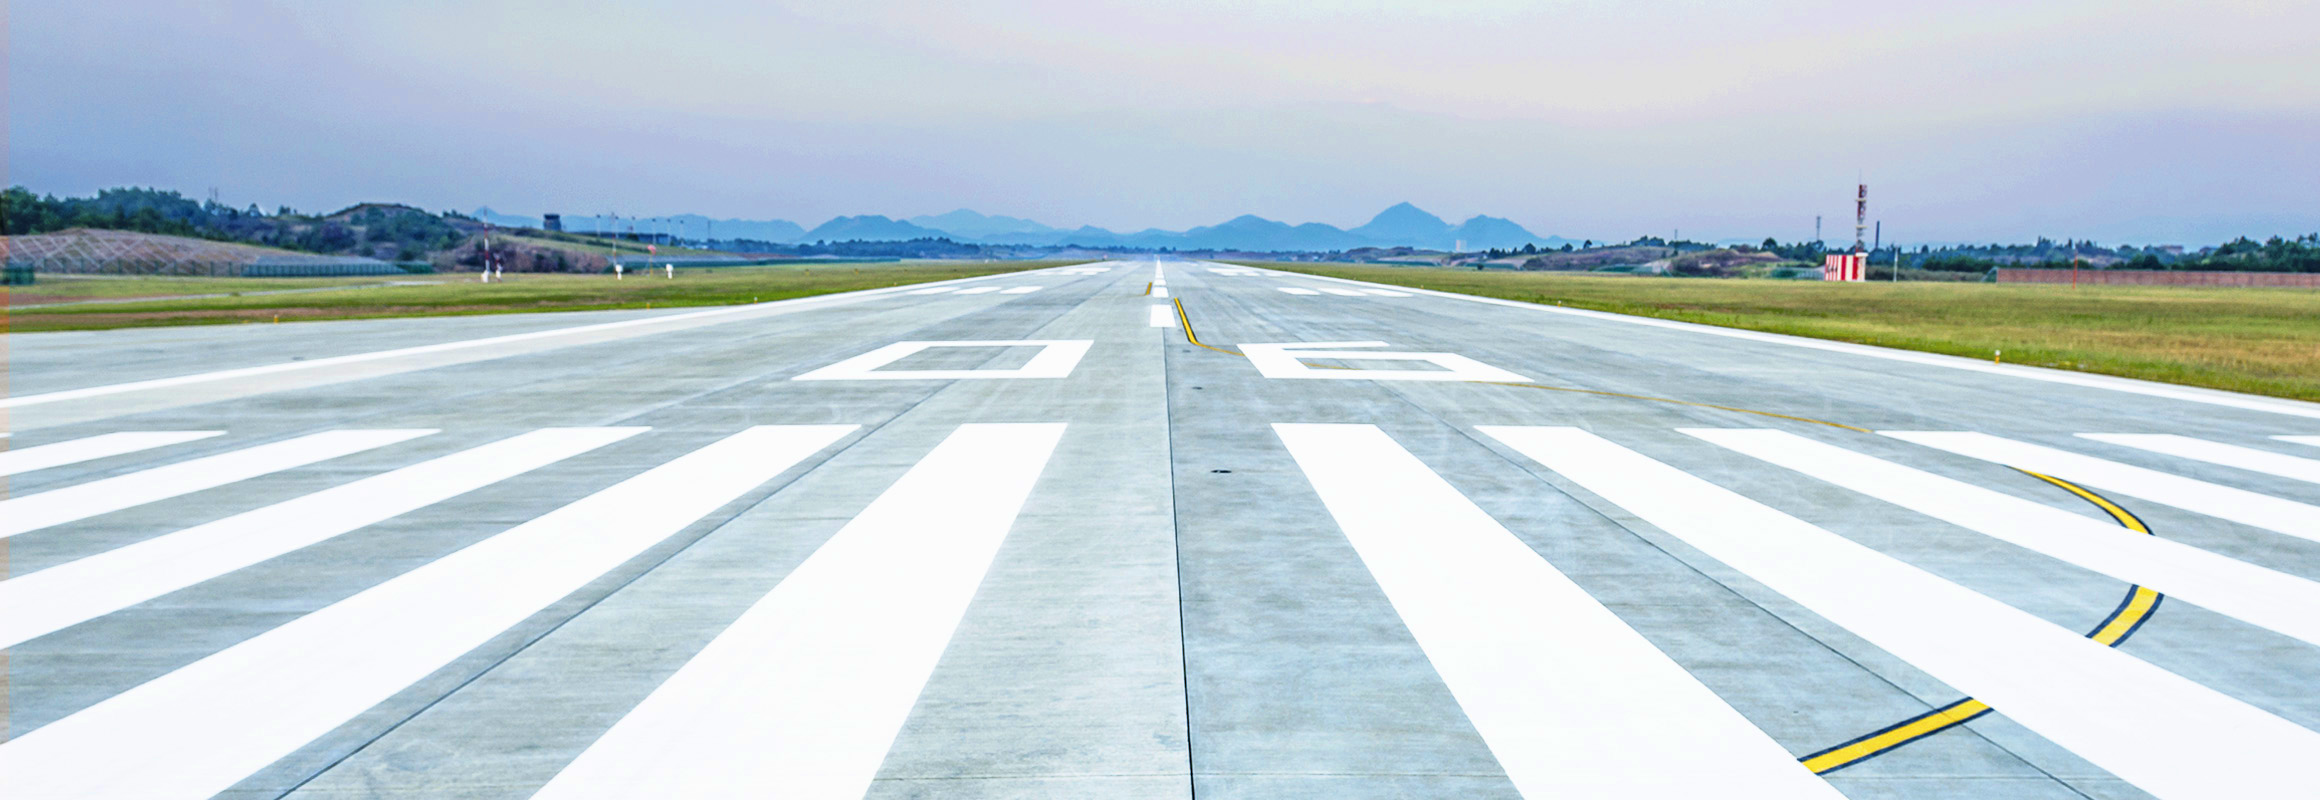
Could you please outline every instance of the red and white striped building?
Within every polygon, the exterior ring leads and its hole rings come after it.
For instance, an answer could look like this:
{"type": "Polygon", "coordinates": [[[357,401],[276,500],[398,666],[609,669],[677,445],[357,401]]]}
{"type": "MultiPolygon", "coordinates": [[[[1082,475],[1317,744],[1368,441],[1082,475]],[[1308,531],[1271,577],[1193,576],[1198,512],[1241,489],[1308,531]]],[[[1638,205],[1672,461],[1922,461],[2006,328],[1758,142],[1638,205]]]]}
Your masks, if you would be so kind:
{"type": "Polygon", "coordinates": [[[1848,281],[1857,282],[1866,280],[1866,271],[1867,255],[1860,253],[1847,253],[1843,254],[1828,254],[1824,256],[1823,281],[1848,281]]]}

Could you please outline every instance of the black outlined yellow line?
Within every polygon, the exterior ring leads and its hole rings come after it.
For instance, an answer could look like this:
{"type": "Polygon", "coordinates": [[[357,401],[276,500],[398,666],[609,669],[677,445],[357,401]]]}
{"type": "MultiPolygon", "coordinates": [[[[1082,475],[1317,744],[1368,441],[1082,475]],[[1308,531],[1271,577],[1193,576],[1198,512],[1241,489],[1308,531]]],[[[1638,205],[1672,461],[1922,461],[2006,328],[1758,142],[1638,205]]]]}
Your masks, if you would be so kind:
{"type": "Polygon", "coordinates": [[[1190,343],[1209,350],[1230,355],[1245,357],[1244,354],[1211,346],[1200,341],[1197,337],[1186,313],[1181,298],[1172,299],[1179,321],[1180,325],[1190,343]]]}
{"type": "MultiPolygon", "coordinates": [[[[1988,704],[1966,697],[1798,760],[1815,774],[1829,774],[1970,721],[1994,710],[1988,704]]],[[[2160,592],[2134,584],[2119,604],[2087,637],[2107,646],[2117,647],[2149,620],[2165,597],[2160,592]]],[[[1513,382],[1474,381],[1483,384],[1532,388],[1676,404],[1817,424],[1862,433],[1874,433],[1866,428],[1818,419],[1705,403],[1606,391],[1513,382]]],[[[2028,470],[2017,470],[2063,489],[2099,508],[2125,528],[2146,535],[2155,535],[2140,518],[2099,494],[2062,479],[2028,470]]],[[[1245,357],[1242,353],[1216,348],[1198,340],[1181,299],[1172,300],[1181,326],[1191,344],[1217,352],[1245,357]]]]}
{"type": "MultiPolygon", "coordinates": [[[[1824,775],[1853,765],[1989,713],[1993,708],[1978,700],[1965,698],[1799,759],[1812,772],[1824,775]]],[[[2118,607],[2090,632],[2087,637],[2107,646],[2117,647],[2147,622],[2163,600],[2163,594],[2140,585],[2133,585],[2118,607]]],[[[2125,528],[2147,535],[2154,535],[2140,518],[2104,497],[2068,481],[2028,470],[2017,470],[2070,492],[2098,507],[2125,528]]]]}

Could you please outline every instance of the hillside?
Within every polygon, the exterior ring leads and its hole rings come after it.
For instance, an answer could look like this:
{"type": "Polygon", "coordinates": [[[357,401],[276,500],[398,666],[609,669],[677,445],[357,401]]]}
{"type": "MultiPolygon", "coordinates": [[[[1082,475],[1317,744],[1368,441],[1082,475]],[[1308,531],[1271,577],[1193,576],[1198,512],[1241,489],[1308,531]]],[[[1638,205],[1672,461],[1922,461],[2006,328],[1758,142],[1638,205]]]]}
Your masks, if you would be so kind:
{"type": "Polygon", "coordinates": [[[389,275],[405,273],[393,264],[372,258],[304,253],[267,247],[178,236],[124,231],[76,228],[48,233],[0,238],[0,254],[10,266],[30,265],[37,273],[196,276],[343,275],[389,275]]]}

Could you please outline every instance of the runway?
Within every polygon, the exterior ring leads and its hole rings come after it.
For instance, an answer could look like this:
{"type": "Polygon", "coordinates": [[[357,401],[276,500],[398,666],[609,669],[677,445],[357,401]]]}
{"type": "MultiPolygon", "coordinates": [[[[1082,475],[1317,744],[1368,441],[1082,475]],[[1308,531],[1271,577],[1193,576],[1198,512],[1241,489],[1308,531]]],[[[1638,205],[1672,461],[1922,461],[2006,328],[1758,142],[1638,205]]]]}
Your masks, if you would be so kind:
{"type": "Polygon", "coordinates": [[[0,635],[8,672],[0,785],[10,798],[1198,797],[2258,798],[2320,793],[2320,405],[1173,259],[1117,261],[739,307],[8,335],[0,635]]]}

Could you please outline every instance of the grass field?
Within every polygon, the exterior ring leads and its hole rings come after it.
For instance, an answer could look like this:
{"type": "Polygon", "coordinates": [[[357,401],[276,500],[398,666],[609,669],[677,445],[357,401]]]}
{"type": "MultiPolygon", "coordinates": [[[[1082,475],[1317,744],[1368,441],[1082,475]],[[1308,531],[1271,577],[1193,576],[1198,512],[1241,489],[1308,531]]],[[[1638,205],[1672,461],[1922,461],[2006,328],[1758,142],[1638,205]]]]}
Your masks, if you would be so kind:
{"type": "MultiPolygon", "coordinates": [[[[608,275],[510,274],[505,282],[478,283],[472,273],[413,276],[443,283],[421,286],[396,286],[282,294],[248,294],[285,288],[308,288],[353,283],[380,283],[380,279],[276,279],[208,278],[118,279],[86,282],[130,285],[150,281],[151,293],[183,294],[245,293],[240,296],[164,299],[27,309],[7,314],[4,327],[13,332],[100,329],[175,325],[263,323],[282,321],[507,313],[741,304],[1042,268],[1071,262],[1049,261],[954,262],[928,261],[861,265],[845,264],[679,269],[675,279],[639,276],[617,281],[608,275]]],[[[25,294],[36,294],[75,281],[43,275],[25,294]]],[[[144,293],[132,288],[103,287],[118,297],[144,293]]]]}
{"type": "Polygon", "coordinates": [[[236,278],[41,274],[34,285],[7,287],[8,306],[135,298],[164,298],[194,295],[306,290],[375,285],[400,280],[449,280],[456,276],[374,276],[311,278],[236,278]]]}
{"type": "Polygon", "coordinates": [[[1369,265],[1251,262],[1264,267],[1404,286],[1987,359],[2002,349],[2003,361],[2307,400],[2320,400],[2320,292],[2294,289],[2214,289],[2170,287],[2010,285],[1971,283],[1836,283],[1596,276],[1543,272],[1495,272],[1369,265]]]}

